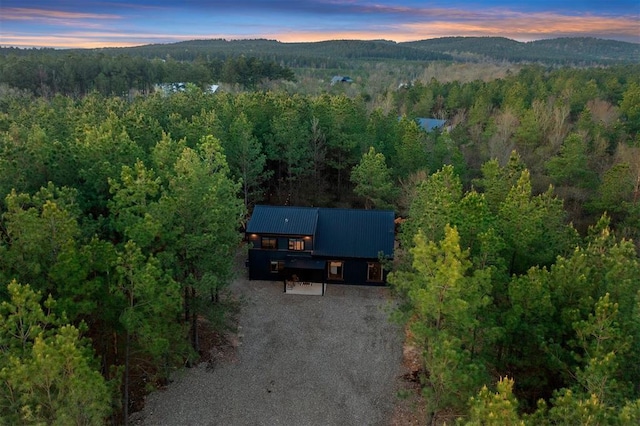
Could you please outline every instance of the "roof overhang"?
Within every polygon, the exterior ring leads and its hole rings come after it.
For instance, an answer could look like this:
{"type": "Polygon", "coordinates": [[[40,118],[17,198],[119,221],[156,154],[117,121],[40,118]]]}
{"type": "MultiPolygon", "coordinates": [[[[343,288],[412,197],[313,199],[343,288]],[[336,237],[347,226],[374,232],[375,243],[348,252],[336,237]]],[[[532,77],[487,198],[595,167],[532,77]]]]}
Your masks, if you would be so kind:
{"type": "Polygon", "coordinates": [[[285,269],[296,269],[319,270],[324,270],[326,266],[326,261],[309,258],[303,258],[298,257],[286,259],[284,265],[285,269]]]}

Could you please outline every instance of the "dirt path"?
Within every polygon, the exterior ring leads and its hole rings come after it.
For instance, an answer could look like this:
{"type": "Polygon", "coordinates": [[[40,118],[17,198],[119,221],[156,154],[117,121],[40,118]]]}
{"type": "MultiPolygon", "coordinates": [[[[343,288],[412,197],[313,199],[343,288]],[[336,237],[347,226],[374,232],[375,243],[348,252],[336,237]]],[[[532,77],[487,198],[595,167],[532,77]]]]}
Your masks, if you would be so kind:
{"type": "Polygon", "coordinates": [[[395,400],[397,379],[402,373],[402,334],[399,328],[388,321],[389,296],[386,288],[330,285],[325,296],[284,295],[281,283],[248,281],[240,278],[231,289],[246,300],[240,315],[239,345],[236,362],[218,363],[212,369],[205,364],[185,371],[165,390],[150,395],[137,423],[146,425],[390,425],[395,400]]]}

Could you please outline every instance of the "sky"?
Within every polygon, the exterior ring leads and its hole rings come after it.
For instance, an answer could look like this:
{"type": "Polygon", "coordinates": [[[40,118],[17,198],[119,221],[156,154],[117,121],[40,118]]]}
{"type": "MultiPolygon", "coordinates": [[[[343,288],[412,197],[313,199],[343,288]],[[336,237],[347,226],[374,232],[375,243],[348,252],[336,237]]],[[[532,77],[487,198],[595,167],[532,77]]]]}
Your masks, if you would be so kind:
{"type": "Polygon", "coordinates": [[[512,1],[498,0],[448,1],[384,0],[371,1],[349,0],[220,0],[0,0],[0,46],[70,48],[121,47],[199,39],[249,39],[262,38],[287,42],[299,42],[344,39],[409,41],[451,36],[500,36],[522,41],[561,37],[595,37],[640,43],[640,0],[530,0],[512,1]]]}

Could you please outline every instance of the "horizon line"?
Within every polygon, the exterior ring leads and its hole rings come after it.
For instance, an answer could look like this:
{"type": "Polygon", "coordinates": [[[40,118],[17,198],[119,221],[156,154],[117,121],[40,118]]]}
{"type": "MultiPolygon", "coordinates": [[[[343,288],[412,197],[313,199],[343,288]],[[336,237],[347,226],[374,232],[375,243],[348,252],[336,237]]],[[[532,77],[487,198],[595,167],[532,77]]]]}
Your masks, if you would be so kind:
{"type": "Polygon", "coordinates": [[[640,41],[634,41],[622,40],[618,38],[610,38],[586,35],[560,35],[547,37],[533,38],[514,38],[506,36],[494,35],[452,35],[427,38],[420,38],[413,40],[404,40],[400,41],[384,38],[347,38],[343,37],[313,40],[279,40],[278,38],[260,37],[203,37],[189,38],[158,42],[134,43],[118,43],[110,45],[102,43],[88,43],[84,46],[59,46],[28,44],[0,44],[0,48],[32,49],[45,50],[43,49],[58,50],[85,50],[108,49],[122,49],[158,45],[169,45],[194,41],[224,41],[228,42],[241,41],[270,41],[285,44],[294,44],[305,43],[310,44],[337,41],[369,41],[373,42],[377,41],[398,44],[403,44],[423,41],[455,38],[480,39],[486,39],[490,38],[511,40],[520,43],[528,43],[545,40],[568,39],[590,39],[626,43],[640,45],[640,41]]]}

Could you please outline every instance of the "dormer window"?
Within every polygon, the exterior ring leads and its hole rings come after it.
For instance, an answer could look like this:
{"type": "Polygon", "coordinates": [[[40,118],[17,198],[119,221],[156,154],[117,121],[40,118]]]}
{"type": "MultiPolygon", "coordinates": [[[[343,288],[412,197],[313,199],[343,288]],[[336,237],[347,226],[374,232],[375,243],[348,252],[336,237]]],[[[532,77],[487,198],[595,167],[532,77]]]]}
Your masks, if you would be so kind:
{"type": "Polygon", "coordinates": [[[288,245],[289,250],[299,251],[303,251],[304,249],[304,240],[301,238],[290,238],[288,244],[288,245]]]}

